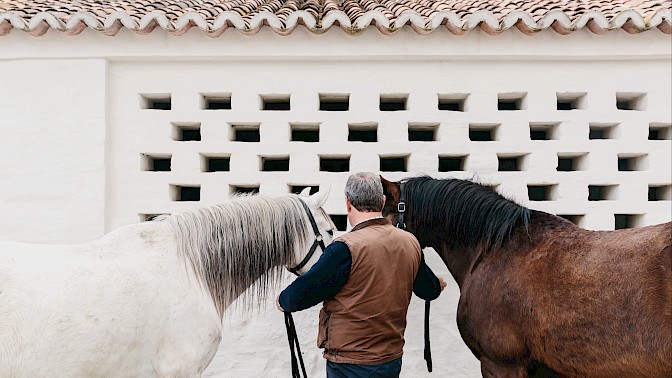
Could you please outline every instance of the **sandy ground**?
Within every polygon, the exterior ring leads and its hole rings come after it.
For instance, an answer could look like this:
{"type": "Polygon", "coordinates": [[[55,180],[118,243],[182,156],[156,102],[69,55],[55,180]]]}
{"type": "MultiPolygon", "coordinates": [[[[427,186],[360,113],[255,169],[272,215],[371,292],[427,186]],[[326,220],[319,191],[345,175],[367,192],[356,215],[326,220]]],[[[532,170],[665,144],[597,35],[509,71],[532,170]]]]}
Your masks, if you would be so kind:
{"type": "MultiPolygon", "coordinates": [[[[203,377],[291,377],[290,355],[283,317],[273,306],[273,298],[269,298],[261,310],[245,313],[239,309],[233,308],[225,314],[222,342],[216,355],[203,377]]],[[[434,372],[428,374],[423,356],[424,341],[423,334],[424,301],[414,296],[409,311],[401,377],[456,377],[480,377],[480,367],[478,361],[463,343],[456,326],[455,316],[459,294],[458,288],[447,269],[436,253],[431,249],[425,251],[427,262],[437,275],[442,276],[448,282],[448,286],[439,298],[432,303],[430,324],[434,372]]],[[[299,339],[309,377],[325,377],[325,362],[316,344],[318,311],[320,306],[294,314],[299,339]]],[[[287,273],[278,293],[290,282],[293,276],[287,273]]]]}

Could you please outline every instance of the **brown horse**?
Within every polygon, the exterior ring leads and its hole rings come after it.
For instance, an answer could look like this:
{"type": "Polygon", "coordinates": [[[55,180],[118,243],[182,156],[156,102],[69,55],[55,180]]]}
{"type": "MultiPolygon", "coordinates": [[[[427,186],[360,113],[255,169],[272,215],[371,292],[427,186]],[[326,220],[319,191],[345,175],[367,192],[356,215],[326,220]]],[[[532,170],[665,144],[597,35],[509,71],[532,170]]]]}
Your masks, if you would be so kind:
{"type": "Polygon", "coordinates": [[[465,180],[416,177],[395,184],[381,177],[386,197],[384,214],[395,224],[401,220],[398,204],[401,198],[406,205],[402,221],[424,246],[433,247],[441,257],[459,286],[461,294],[457,314],[457,325],[464,341],[481,363],[483,377],[559,376],[564,377],[672,377],[672,223],[615,231],[588,231],[554,215],[525,208],[501,196],[489,187],[465,180]]]}

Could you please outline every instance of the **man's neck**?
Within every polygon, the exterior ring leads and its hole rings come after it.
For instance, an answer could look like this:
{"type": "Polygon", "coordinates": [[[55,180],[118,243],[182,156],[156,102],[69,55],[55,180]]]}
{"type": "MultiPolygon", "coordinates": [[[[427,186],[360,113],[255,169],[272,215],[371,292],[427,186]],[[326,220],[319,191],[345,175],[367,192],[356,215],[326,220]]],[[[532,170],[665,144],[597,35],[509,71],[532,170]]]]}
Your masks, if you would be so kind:
{"type": "Polygon", "coordinates": [[[369,220],[382,218],[382,213],[380,212],[359,212],[356,214],[352,214],[351,217],[351,221],[352,229],[361,223],[362,223],[369,220]]]}

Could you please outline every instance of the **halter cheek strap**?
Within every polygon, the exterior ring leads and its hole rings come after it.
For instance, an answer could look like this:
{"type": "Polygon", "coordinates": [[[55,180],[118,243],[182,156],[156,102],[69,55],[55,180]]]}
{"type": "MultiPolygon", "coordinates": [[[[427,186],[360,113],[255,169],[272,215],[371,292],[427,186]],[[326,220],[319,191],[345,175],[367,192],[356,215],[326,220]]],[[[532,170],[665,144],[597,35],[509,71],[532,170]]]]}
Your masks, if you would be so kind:
{"type": "MultiPolygon", "coordinates": [[[[287,332],[291,355],[291,360],[292,378],[302,378],[301,373],[303,373],[303,378],[307,377],[305,366],[303,361],[298,338],[295,326],[291,312],[284,312],[285,320],[285,324],[287,332]]],[[[306,265],[315,252],[318,246],[324,251],[326,248],[323,239],[316,222],[309,208],[302,199],[300,201],[307,214],[315,235],[315,239],[308,253],[298,265],[292,268],[287,268],[290,272],[298,276],[299,276],[298,271],[306,265]]]]}
{"type": "Polygon", "coordinates": [[[398,228],[403,229],[401,230],[406,230],[406,225],[404,221],[404,218],[406,210],[406,204],[404,198],[404,191],[405,181],[401,181],[400,184],[400,196],[399,201],[397,206],[398,218],[398,222],[396,226],[398,228]]]}
{"type": "Polygon", "coordinates": [[[315,239],[308,253],[300,263],[294,267],[286,269],[297,276],[299,276],[298,271],[305,266],[312,257],[316,250],[319,245],[323,252],[326,248],[323,239],[316,222],[309,208],[303,200],[299,200],[307,214],[315,235],[315,239]]]}
{"type": "MultiPolygon", "coordinates": [[[[424,349],[424,359],[426,360],[428,372],[432,372],[433,367],[430,344],[429,329],[429,323],[430,305],[431,301],[425,299],[424,335],[425,342],[424,349]]],[[[397,206],[398,220],[396,227],[403,230],[407,230],[405,219],[406,205],[404,197],[405,181],[400,181],[400,190],[399,201],[397,206]]]]}

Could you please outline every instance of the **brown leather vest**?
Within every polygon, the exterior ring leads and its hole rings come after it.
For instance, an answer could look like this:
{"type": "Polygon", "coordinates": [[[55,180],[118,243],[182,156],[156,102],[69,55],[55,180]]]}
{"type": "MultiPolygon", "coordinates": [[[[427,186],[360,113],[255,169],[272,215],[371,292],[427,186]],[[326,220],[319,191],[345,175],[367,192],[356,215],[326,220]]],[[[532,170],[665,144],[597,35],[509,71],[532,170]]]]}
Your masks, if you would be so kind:
{"type": "Polygon", "coordinates": [[[351,272],[347,281],[333,299],[325,301],[320,312],[318,346],[324,349],[324,358],[337,363],[376,364],[388,362],[402,356],[407,312],[412,293],[413,285],[421,260],[421,249],[414,236],[393,226],[385,219],[376,219],[363,222],[336,240],[346,243],[352,256],[351,272]]]}

